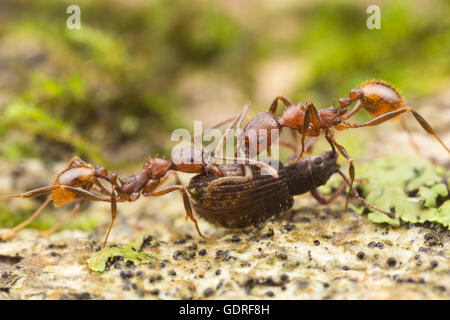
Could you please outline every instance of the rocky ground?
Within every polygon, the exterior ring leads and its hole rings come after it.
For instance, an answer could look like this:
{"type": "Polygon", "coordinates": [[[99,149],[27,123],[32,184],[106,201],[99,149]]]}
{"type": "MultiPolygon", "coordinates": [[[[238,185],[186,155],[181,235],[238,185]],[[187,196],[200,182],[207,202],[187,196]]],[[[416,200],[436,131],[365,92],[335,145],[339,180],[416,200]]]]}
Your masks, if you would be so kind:
{"type": "Polygon", "coordinates": [[[264,226],[241,231],[231,231],[215,228],[202,222],[201,228],[216,240],[206,242],[198,238],[190,225],[184,223],[178,196],[161,199],[160,207],[152,214],[143,218],[132,217],[121,219],[114,229],[110,244],[126,243],[140,235],[152,235],[153,242],[143,250],[156,258],[155,263],[136,266],[118,261],[101,275],[88,270],[86,261],[99,246],[106,224],[95,233],[67,230],[56,234],[47,239],[40,237],[37,231],[28,229],[21,232],[14,240],[0,244],[0,296],[5,299],[191,299],[209,298],[216,299],[447,299],[450,295],[450,252],[449,248],[450,232],[438,226],[420,226],[395,228],[373,224],[363,217],[351,214],[344,223],[341,214],[341,204],[318,209],[308,196],[297,199],[296,208],[264,226]],[[166,212],[164,217],[157,216],[156,212],[166,212]]]}

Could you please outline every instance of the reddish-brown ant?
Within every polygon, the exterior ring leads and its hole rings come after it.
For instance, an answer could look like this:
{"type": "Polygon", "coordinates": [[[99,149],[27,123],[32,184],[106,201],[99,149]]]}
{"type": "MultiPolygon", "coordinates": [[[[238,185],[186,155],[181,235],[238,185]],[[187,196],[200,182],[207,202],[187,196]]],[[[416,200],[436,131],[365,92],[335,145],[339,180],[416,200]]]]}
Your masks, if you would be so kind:
{"type": "Polygon", "coordinates": [[[30,218],[13,228],[1,236],[2,241],[12,237],[16,232],[29,224],[42,213],[45,207],[51,202],[56,206],[61,206],[79,200],[70,214],[59,221],[48,231],[43,235],[48,236],[70,218],[77,214],[85,200],[111,202],[111,214],[112,218],[101,251],[97,257],[97,261],[106,246],[109,234],[116,217],[116,202],[134,201],[138,199],[141,194],[147,197],[163,195],[177,190],[182,193],[187,217],[192,220],[200,236],[204,237],[199,230],[197,222],[193,215],[188,196],[184,188],[181,184],[158,188],[169,177],[169,173],[177,171],[189,173],[195,173],[210,172],[218,176],[222,175],[219,167],[215,166],[210,155],[204,153],[200,150],[188,148],[179,148],[172,155],[171,161],[160,158],[149,158],[140,172],[125,179],[117,179],[117,174],[108,174],[104,167],[96,168],[77,157],[73,158],[67,167],[57,177],[53,185],[32,190],[22,194],[7,196],[1,196],[0,200],[16,198],[30,198],[52,192],[46,200],[33,214],[30,218]],[[101,179],[109,182],[112,186],[112,190],[108,191],[102,184],[101,179]],[[108,198],[95,194],[89,190],[94,189],[109,197],[108,198]]]}
{"type": "MultiPolygon", "coordinates": [[[[85,200],[111,202],[111,221],[107,231],[103,245],[96,259],[91,265],[96,264],[106,246],[111,229],[116,217],[117,207],[117,202],[132,202],[138,200],[141,194],[146,197],[159,196],[175,191],[181,191],[183,198],[184,205],[186,212],[186,219],[191,219],[199,235],[205,239],[198,226],[197,220],[194,218],[188,195],[184,187],[177,178],[178,184],[159,188],[169,177],[171,173],[181,172],[190,173],[211,173],[219,177],[223,176],[220,167],[214,164],[215,157],[205,149],[200,149],[189,147],[174,148],[170,160],[159,158],[149,158],[144,165],[142,170],[136,174],[124,179],[117,178],[117,174],[110,174],[102,167],[96,168],[77,157],[73,158],[67,167],[57,177],[53,185],[32,190],[18,195],[0,196],[0,200],[16,198],[29,198],[51,193],[46,200],[33,214],[30,218],[13,228],[1,236],[2,241],[13,237],[15,233],[29,224],[40,215],[48,204],[53,201],[55,206],[61,206],[79,200],[70,214],[59,221],[49,230],[43,234],[47,236],[53,232],[69,219],[77,214],[85,200]],[[89,191],[94,188],[104,195],[108,195],[108,199],[89,191]],[[112,186],[110,191],[102,184],[101,180],[109,182],[112,186]]],[[[268,167],[267,164],[256,161],[250,161],[250,164],[259,166],[268,167]]]]}
{"type": "MultiPolygon", "coordinates": [[[[305,137],[317,137],[323,132],[333,151],[337,151],[349,161],[350,189],[346,201],[346,210],[355,177],[355,171],[353,160],[343,146],[334,139],[334,129],[341,130],[377,125],[400,116],[405,113],[411,112],[419,123],[428,133],[436,138],[449,153],[449,149],[437,135],[425,119],[410,107],[406,107],[403,98],[392,86],[383,81],[367,81],[357,89],[351,89],[349,97],[339,99],[340,106],[336,108],[332,107],[317,110],[311,102],[295,104],[283,96],[276,97],[267,112],[260,113],[249,121],[240,135],[240,146],[248,157],[250,146],[258,146],[257,153],[258,155],[266,145],[269,156],[271,143],[272,131],[276,130],[280,132],[283,127],[288,127],[299,132],[301,136],[301,150],[292,162],[298,161],[303,155],[305,151],[305,137]],[[362,108],[366,109],[374,118],[366,122],[355,124],[345,122],[362,108]],[[281,101],[287,106],[280,117],[275,117],[278,101],[281,101]],[[354,108],[349,112],[349,107],[354,101],[358,101],[354,108]]],[[[216,186],[221,183],[220,178],[214,181],[216,186]]]]}

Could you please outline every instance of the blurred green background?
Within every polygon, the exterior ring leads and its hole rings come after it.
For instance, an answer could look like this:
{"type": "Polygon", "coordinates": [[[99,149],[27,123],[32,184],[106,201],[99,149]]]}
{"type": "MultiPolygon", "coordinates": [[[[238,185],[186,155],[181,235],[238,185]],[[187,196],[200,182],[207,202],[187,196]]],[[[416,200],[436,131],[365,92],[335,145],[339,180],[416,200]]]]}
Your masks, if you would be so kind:
{"type": "Polygon", "coordinates": [[[450,1],[342,1],[170,0],[119,0],[101,1],[1,0],[0,8],[0,157],[14,161],[26,158],[39,158],[45,161],[68,160],[75,153],[97,164],[109,165],[114,170],[123,167],[140,165],[148,155],[169,154],[171,130],[181,127],[192,129],[194,120],[205,120],[205,127],[237,113],[247,101],[252,103],[252,114],[266,110],[275,96],[282,94],[297,102],[313,101],[317,107],[327,107],[366,79],[383,78],[401,88],[409,100],[430,95],[450,85],[450,1]],[[369,30],[366,26],[366,9],[372,3],[381,7],[381,30],[369,30]],[[81,30],[66,29],[67,5],[76,4],[81,7],[81,30]]]}

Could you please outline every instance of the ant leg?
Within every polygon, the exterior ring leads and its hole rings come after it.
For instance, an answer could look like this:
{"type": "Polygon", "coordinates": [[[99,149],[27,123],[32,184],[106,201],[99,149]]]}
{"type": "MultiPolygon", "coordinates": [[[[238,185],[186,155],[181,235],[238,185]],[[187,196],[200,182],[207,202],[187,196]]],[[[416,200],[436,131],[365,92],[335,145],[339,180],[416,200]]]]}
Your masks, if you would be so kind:
{"type": "Polygon", "coordinates": [[[419,114],[414,110],[410,108],[406,107],[407,108],[403,108],[385,113],[378,116],[370,120],[363,123],[358,124],[342,123],[346,126],[350,128],[358,128],[368,126],[374,126],[380,124],[396,117],[404,113],[411,112],[415,118],[426,132],[433,136],[450,154],[450,150],[445,144],[437,135],[434,131],[429,123],[419,114]]]}
{"type": "Polygon", "coordinates": [[[53,226],[48,230],[40,234],[44,237],[47,237],[55,231],[61,226],[68,220],[78,214],[81,208],[85,201],[84,199],[83,199],[78,202],[70,213],[61,219],[53,226]]]}
{"type": "Polygon", "coordinates": [[[353,185],[355,178],[355,168],[353,162],[353,160],[347,152],[344,147],[337,143],[333,136],[333,135],[332,131],[329,131],[327,135],[329,138],[333,143],[341,154],[342,155],[346,158],[349,163],[349,177],[350,175],[349,191],[347,195],[345,206],[345,215],[347,212],[348,208],[348,204],[350,196],[353,192],[353,185]]]}
{"type": "Polygon", "coordinates": [[[30,198],[39,196],[59,188],[61,186],[55,185],[51,185],[53,186],[48,186],[35,189],[29,191],[21,194],[5,196],[0,196],[0,200],[18,198],[30,198]]]}
{"type": "Polygon", "coordinates": [[[301,152],[295,159],[292,163],[298,162],[302,157],[305,151],[305,140],[307,135],[314,136],[318,136],[320,133],[320,120],[317,109],[315,107],[311,102],[307,102],[306,105],[307,108],[305,114],[302,130],[302,134],[301,143],[302,147],[301,152]],[[309,127],[310,123],[312,124],[312,128],[309,127]]]}
{"type": "MultiPolygon", "coordinates": [[[[295,163],[295,159],[299,156],[299,151],[297,147],[296,146],[297,144],[295,145],[288,143],[280,141],[280,145],[284,146],[293,150],[295,152],[285,161],[288,163],[295,163]]],[[[305,153],[310,154],[315,144],[318,140],[318,137],[311,137],[311,139],[306,142],[305,149],[305,153]]],[[[297,132],[293,131],[291,131],[295,134],[297,132]]]]}
{"type": "MultiPolygon", "coordinates": [[[[393,219],[395,219],[396,218],[394,214],[390,212],[388,212],[376,207],[368,202],[358,194],[358,192],[354,189],[352,189],[352,195],[365,206],[374,210],[382,213],[393,219]]],[[[338,169],[337,172],[338,173],[340,174],[346,183],[346,184],[350,186],[350,183],[348,179],[344,174],[343,172],[338,169]]]]}
{"type": "MultiPolygon", "coordinates": [[[[205,165],[205,172],[208,173],[206,174],[211,173],[218,177],[222,177],[223,175],[222,171],[216,165],[212,165],[209,164],[205,165]]],[[[180,180],[178,179],[177,184],[181,184],[180,180]]],[[[178,174],[177,177],[178,178],[178,174]]]]}
{"type": "Polygon", "coordinates": [[[275,114],[277,108],[278,102],[279,100],[283,102],[286,106],[294,105],[291,101],[283,96],[277,96],[272,103],[270,107],[268,112],[275,114]]]}
{"type": "Polygon", "coordinates": [[[174,185],[172,186],[164,187],[149,193],[144,193],[142,194],[146,197],[155,196],[160,196],[177,190],[181,192],[183,197],[183,201],[186,212],[186,220],[189,219],[193,222],[196,229],[200,237],[201,237],[206,240],[210,239],[206,237],[201,233],[201,232],[197,221],[194,216],[188,195],[184,186],[180,185],[174,185]]]}
{"type": "Polygon", "coordinates": [[[105,248],[110,234],[110,232],[115,221],[117,213],[117,206],[116,197],[115,186],[112,187],[111,196],[111,201],[110,199],[111,207],[111,221],[110,223],[101,249],[97,255],[96,259],[87,267],[91,268],[97,264],[104,251],[105,248]]]}
{"type": "Polygon", "coordinates": [[[363,106],[360,100],[358,100],[356,104],[350,112],[342,117],[342,121],[344,121],[350,118],[351,117],[360,110],[361,110],[363,106]]]}
{"type": "Polygon", "coordinates": [[[298,153],[298,149],[296,145],[297,144],[292,144],[287,142],[281,141],[279,141],[279,143],[280,145],[290,149],[294,152],[294,156],[295,155],[298,153]]]}
{"type": "Polygon", "coordinates": [[[405,122],[404,119],[400,119],[400,123],[403,129],[407,134],[411,145],[415,151],[415,152],[421,156],[423,156],[423,155],[416,143],[415,143],[411,132],[405,122]]]}
{"type": "Polygon", "coordinates": [[[243,109],[240,115],[237,117],[235,119],[226,130],[225,133],[220,140],[214,152],[217,155],[222,153],[223,144],[226,140],[232,128],[236,126],[237,127],[239,132],[238,133],[240,136],[240,131],[239,129],[242,123],[248,112],[249,106],[251,104],[246,104],[243,109]]]}
{"type": "Polygon", "coordinates": [[[94,183],[102,194],[103,194],[110,197],[111,196],[111,192],[104,186],[98,178],[94,178],[94,183]]]}
{"type": "Polygon", "coordinates": [[[177,171],[173,170],[171,170],[166,173],[166,174],[161,180],[160,185],[164,182],[172,175],[176,176],[175,177],[176,184],[180,185],[182,184],[178,174],[177,171]]]}
{"type": "MultiPolygon", "coordinates": [[[[234,116],[224,120],[210,127],[209,129],[216,129],[220,127],[233,121],[237,121],[240,115],[236,116],[234,116]]],[[[195,138],[201,136],[199,135],[192,137],[191,142],[193,142],[195,138]]],[[[249,118],[248,114],[243,118],[245,119],[249,118]]]]}
{"type": "MultiPolygon", "coordinates": [[[[65,185],[60,185],[59,188],[70,191],[71,192],[82,198],[84,198],[92,201],[111,202],[111,200],[110,199],[99,196],[89,191],[80,188],[67,186],[65,185]]],[[[117,202],[124,202],[124,200],[122,199],[118,199],[117,202]]],[[[115,190],[116,186],[113,186],[114,190],[115,190]]]]}
{"type": "Polygon", "coordinates": [[[318,137],[311,137],[311,138],[307,143],[305,147],[305,153],[311,153],[313,148],[315,144],[318,140],[318,137]]]}
{"type": "Polygon", "coordinates": [[[275,178],[278,178],[278,174],[276,170],[270,165],[264,162],[252,159],[247,159],[241,158],[235,157],[237,158],[223,157],[219,157],[213,156],[213,158],[218,160],[233,161],[240,161],[241,163],[253,165],[257,166],[260,168],[264,168],[269,174],[275,178]]]}
{"type": "Polygon", "coordinates": [[[64,185],[53,185],[35,189],[21,194],[16,195],[4,196],[0,196],[0,200],[10,199],[17,198],[30,198],[38,196],[49,192],[54,190],[59,189],[67,190],[83,198],[94,201],[99,201],[110,202],[109,199],[98,196],[93,193],[83,189],[64,185]]]}
{"type": "Polygon", "coordinates": [[[52,200],[50,196],[48,196],[46,200],[28,219],[16,226],[7,231],[7,233],[3,234],[0,238],[1,240],[5,241],[13,237],[16,233],[16,232],[20,230],[28,225],[40,215],[47,206],[52,200]]]}
{"type": "Polygon", "coordinates": [[[207,190],[208,193],[212,193],[214,189],[217,185],[220,185],[226,182],[241,183],[247,182],[253,178],[253,174],[250,166],[246,165],[244,165],[244,169],[245,175],[243,176],[228,176],[219,178],[214,180],[208,185],[207,190]]]}
{"type": "Polygon", "coordinates": [[[345,189],[347,185],[345,181],[342,182],[342,183],[336,191],[327,199],[323,196],[319,190],[315,187],[310,190],[311,195],[321,204],[324,205],[328,204],[334,201],[345,189]]]}

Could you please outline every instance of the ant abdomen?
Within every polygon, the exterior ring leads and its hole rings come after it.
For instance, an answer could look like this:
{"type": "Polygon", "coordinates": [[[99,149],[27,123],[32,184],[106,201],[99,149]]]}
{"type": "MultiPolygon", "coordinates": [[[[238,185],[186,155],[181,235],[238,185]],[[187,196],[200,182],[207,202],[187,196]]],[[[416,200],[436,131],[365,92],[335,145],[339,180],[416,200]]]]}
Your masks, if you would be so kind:
{"type": "Polygon", "coordinates": [[[404,101],[401,95],[394,87],[383,81],[379,80],[371,80],[365,82],[360,86],[359,91],[359,95],[362,106],[371,116],[375,117],[382,114],[403,108],[404,106],[404,101]]]}

